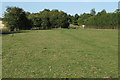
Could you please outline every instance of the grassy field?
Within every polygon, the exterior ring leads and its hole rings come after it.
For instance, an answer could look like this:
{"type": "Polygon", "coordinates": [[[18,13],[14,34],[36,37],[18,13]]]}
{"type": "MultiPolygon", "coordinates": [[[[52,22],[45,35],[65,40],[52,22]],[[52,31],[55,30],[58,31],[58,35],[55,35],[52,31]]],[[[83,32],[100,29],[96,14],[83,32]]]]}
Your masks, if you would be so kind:
{"type": "Polygon", "coordinates": [[[118,31],[116,30],[111,30],[81,29],[57,29],[55,30],[38,30],[26,31],[21,33],[9,34],[4,34],[2,37],[3,44],[2,51],[3,55],[2,76],[4,78],[33,78],[67,78],[79,78],[83,77],[88,78],[105,78],[110,77],[114,78],[118,77],[118,31]]]}

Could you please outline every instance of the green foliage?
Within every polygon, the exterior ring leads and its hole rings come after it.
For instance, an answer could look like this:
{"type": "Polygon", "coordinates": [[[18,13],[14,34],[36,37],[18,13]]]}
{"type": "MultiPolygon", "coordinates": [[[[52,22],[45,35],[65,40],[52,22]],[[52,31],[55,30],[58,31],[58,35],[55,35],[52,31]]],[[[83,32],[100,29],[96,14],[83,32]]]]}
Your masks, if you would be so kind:
{"type": "Polygon", "coordinates": [[[78,21],[79,15],[77,14],[73,15],[73,16],[69,14],[68,17],[68,21],[69,23],[77,26],[78,24],[77,19],[78,21]]]}
{"type": "Polygon", "coordinates": [[[30,29],[31,27],[31,21],[27,19],[29,18],[26,17],[25,11],[24,13],[23,9],[16,7],[8,7],[4,16],[4,20],[3,20],[6,26],[7,27],[12,31],[16,29],[16,30],[20,29],[18,30],[25,29],[30,29]]]}
{"type": "Polygon", "coordinates": [[[68,16],[65,12],[61,11],[59,13],[58,20],[59,18],[58,24],[60,28],[68,28],[69,27],[68,16]]]}
{"type": "Polygon", "coordinates": [[[105,9],[104,9],[100,12],[99,13],[103,15],[107,13],[105,9]]]}
{"type": "Polygon", "coordinates": [[[50,29],[51,28],[50,25],[51,27],[50,20],[50,10],[46,9],[44,9],[41,13],[40,11],[40,15],[42,22],[41,23],[42,29],[50,29]]]}
{"type": "Polygon", "coordinates": [[[116,9],[115,12],[116,13],[120,13],[120,9],[116,9]]]}
{"type": "MultiPolygon", "coordinates": [[[[85,13],[79,16],[79,17],[78,21],[77,21],[79,25],[83,25],[84,24],[89,28],[95,28],[110,29],[114,29],[118,28],[118,20],[120,17],[119,18],[120,13],[116,12],[117,13],[107,13],[106,10],[102,10],[102,11],[97,13],[97,15],[95,15],[87,13],[88,14],[85,13]]],[[[92,11],[94,11],[93,9],[92,11]]]]}
{"type": "Polygon", "coordinates": [[[73,23],[74,25],[78,25],[77,21],[79,17],[78,13],[77,15],[76,13],[73,19],[73,23]]]}
{"type": "Polygon", "coordinates": [[[56,28],[61,27],[57,24],[59,24],[60,18],[59,20],[60,16],[59,14],[60,14],[58,10],[52,10],[50,13],[50,20],[51,26],[52,28],[56,28]]]}
{"type": "Polygon", "coordinates": [[[37,27],[41,28],[41,24],[42,22],[41,17],[37,14],[31,14],[27,17],[32,21],[32,25],[33,27],[37,27]]]}
{"type": "Polygon", "coordinates": [[[4,22],[5,24],[11,31],[17,29],[15,30],[32,29],[30,28],[34,27],[32,28],[37,27],[40,29],[45,29],[60,28],[67,28],[69,27],[68,16],[67,14],[62,11],[54,10],[50,11],[49,9],[45,9],[39,13],[32,13],[32,14],[28,12],[23,11],[23,9],[15,7],[8,7],[4,17],[4,22]]]}
{"type": "Polygon", "coordinates": [[[106,11],[102,10],[104,11],[99,12],[96,16],[93,16],[89,18],[85,21],[85,24],[89,27],[100,28],[104,29],[105,28],[110,29],[108,28],[113,29],[114,29],[118,27],[118,15],[120,15],[120,14],[116,13],[106,13],[106,11]]]}
{"type": "Polygon", "coordinates": [[[73,18],[74,17],[69,14],[68,17],[68,21],[71,25],[72,24],[73,18]]]}
{"type": "Polygon", "coordinates": [[[85,20],[91,17],[92,15],[87,13],[83,13],[85,14],[80,15],[79,19],[77,21],[79,25],[81,25],[85,24],[85,20]]]}
{"type": "Polygon", "coordinates": [[[51,10],[51,12],[49,9],[45,9],[39,13],[31,14],[29,16],[30,19],[32,20],[34,28],[36,25],[36,27],[40,27],[40,29],[45,29],[60,28],[68,28],[69,24],[68,19],[68,15],[62,11],[55,10],[51,10]]]}
{"type": "Polygon", "coordinates": [[[32,13],[26,12],[22,9],[17,7],[8,7],[3,19],[4,22],[3,22],[11,31],[14,30],[24,30],[34,28],[40,29],[44,29],[61,28],[68,28],[70,23],[71,24],[78,26],[85,25],[90,28],[90,27],[95,28],[109,28],[114,29],[118,27],[119,21],[118,23],[119,18],[118,18],[120,14],[119,12],[120,10],[118,9],[113,13],[107,13],[106,10],[102,10],[102,11],[97,13],[97,15],[95,9],[92,9],[90,13],[85,13],[80,15],[76,14],[72,16],[70,15],[66,15],[68,14],[62,11],[57,10],[53,10],[45,9],[44,10],[38,13],[32,13]]]}
{"type": "Polygon", "coordinates": [[[96,13],[95,9],[92,9],[90,14],[91,14],[93,17],[96,13]]]}

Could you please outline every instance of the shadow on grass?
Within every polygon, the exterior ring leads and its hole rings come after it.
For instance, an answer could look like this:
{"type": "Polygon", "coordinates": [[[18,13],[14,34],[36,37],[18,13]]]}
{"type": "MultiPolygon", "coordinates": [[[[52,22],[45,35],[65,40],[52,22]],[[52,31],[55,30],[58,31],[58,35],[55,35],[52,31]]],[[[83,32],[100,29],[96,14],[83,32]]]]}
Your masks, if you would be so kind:
{"type": "Polygon", "coordinates": [[[0,34],[5,35],[10,34],[23,33],[28,33],[30,31],[10,31],[12,32],[4,31],[6,32],[2,31],[1,30],[0,34]]]}

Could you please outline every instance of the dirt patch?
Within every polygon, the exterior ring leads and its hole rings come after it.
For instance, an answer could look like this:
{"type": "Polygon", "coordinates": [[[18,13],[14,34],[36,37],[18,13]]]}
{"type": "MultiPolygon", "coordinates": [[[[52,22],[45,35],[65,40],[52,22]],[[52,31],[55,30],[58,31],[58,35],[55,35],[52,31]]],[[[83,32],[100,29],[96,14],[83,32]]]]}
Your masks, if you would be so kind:
{"type": "Polygon", "coordinates": [[[4,23],[3,25],[1,20],[0,23],[0,29],[3,29],[4,27],[4,23]]]}

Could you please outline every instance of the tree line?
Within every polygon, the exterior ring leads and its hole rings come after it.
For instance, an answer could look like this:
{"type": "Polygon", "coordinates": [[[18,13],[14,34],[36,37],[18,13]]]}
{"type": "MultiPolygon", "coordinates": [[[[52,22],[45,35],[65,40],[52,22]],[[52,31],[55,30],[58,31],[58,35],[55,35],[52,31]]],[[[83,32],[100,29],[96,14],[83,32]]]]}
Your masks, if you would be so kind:
{"type": "Polygon", "coordinates": [[[68,28],[69,26],[68,18],[67,13],[63,12],[64,11],[52,10],[50,11],[49,9],[45,9],[42,11],[38,13],[33,13],[25,12],[22,8],[14,7],[8,7],[6,10],[3,20],[3,21],[7,28],[8,27],[11,31],[18,30],[26,30],[34,28],[41,29],[45,29],[60,28],[68,28]]]}
{"type": "Polygon", "coordinates": [[[18,30],[22,30],[37,29],[45,29],[62,28],[70,28],[70,24],[81,26],[82,25],[86,25],[86,27],[91,28],[100,28],[104,29],[108,28],[110,29],[114,29],[118,28],[118,26],[120,19],[119,21],[120,15],[120,9],[116,9],[115,12],[111,13],[107,13],[106,10],[102,10],[101,12],[96,13],[95,9],[92,9],[90,13],[86,13],[79,15],[78,14],[72,15],[66,13],[62,11],[57,10],[53,10],[45,9],[44,10],[39,12],[40,13],[32,13],[24,11],[22,8],[14,7],[8,7],[6,10],[6,11],[4,15],[3,19],[2,19],[6,27],[7,27],[11,30],[10,31],[18,30]]]}
{"type": "Polygon", "coordinates": [[[116,9],[113,13],[107,13],[105,9],[104,9],[100,12],[96,13],[95,9],[92,9],[90,13],[84,13],[80,15],[76,14],[74,15],[76,16],[71,16],[69,15],[71,25],[72,24],[81,26],[82,25],[86,25],[87,28],[91,28],[104,29],[117,29],[120,24],[120,9],[116,9]]]}

